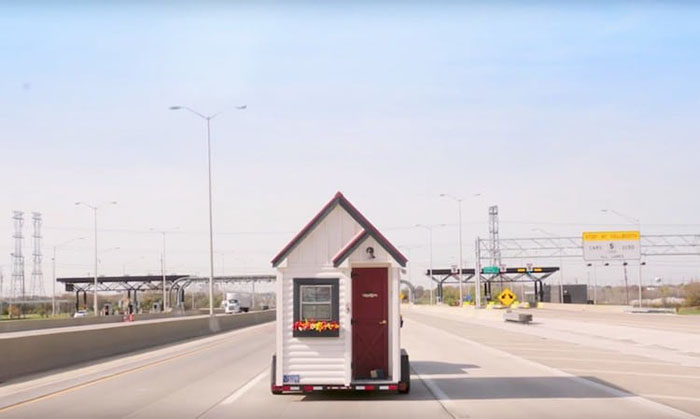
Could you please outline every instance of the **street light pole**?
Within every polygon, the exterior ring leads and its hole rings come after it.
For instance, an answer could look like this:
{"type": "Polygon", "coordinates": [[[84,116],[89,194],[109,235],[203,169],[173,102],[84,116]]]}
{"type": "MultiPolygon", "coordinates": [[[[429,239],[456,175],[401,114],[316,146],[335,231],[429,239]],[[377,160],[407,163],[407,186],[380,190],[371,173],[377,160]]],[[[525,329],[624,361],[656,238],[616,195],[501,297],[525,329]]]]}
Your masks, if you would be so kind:
{"type": "MultiPolygon", "coordinates": [[[[98,309],[98,246],[97,235],[98,237],[97,228],[97,214],[99,207],[91,205],[84,202],[80,201],[75,203],[75,205],[83,205],[93,210],[94,214],[94,287],[93,298],[94,302],[93,307],[95,316],[99,316],[98,309]]],[[[118,202],[114,201],[111,201],[106,204],[114,205],[118,202]]]]}
{"type": "MultiPolygon", "coordinates": [[[[444,193],[439,196],[450,198],[458,203],[458,215],[459,223],[458,221],[459,229],[459,259],[458,263],[459,275],[459,296],[460,300],[459,303],[460,307],[463,307],[463,256],[462,233],[462,203],[463,199],[455,197],[449,194],[444,193]]],[[[481,196],[481,193],[476,193],[471,196],[476,197],[481,196]]]]}
{"type": "MultiPolygon", "coordinates": [[[[212,197],[212,178],[211,155],[211,135],[210,124],[211,120],[220,114],[221,112],[211,115],[204,115],[187,106],[171,106],[169,110],[186,110],[198,116],[206,121],[207,135],[208,178],[209,230],[209,253],[210,265],[209,288],[209,315],[213,317],[213,290],[214,268],[213,232],[213,220],[212,197]]],[[[242,110],[247,109],[246,105],[236,106],[235,109],[242,110]]]]}
{"type": "MultiPolygon", "coordinates": [[[[561,247],[559,250],[560,261],[559,288],[559,302],[563,304],[564,300],[563,299],[563,295],[564,291],[563,290],[564,270],[563,265],[563,250],[561,247]]],[[[548,235],[556,237],[562,237],[558,235],[547,231],[540,228],[535,228],[531,231],[537,231],[542,233],[548,235]]],[[[551,293],[550,295],[550,301],[551,299],[551,293]]]]}
{"type": "Polygon", "coordinates": [[[53,279],[52,288],[52,316],[56,316],[56,283],[57,279],[56,274],[56,254],[57,248],[68,244],[74,241],[81,240],[85,237],[79,237],[61,243],[53,246],[52,267],[52,275],[53,279]]]}
{"type": "Polygon", "coordinates": [[[430,282],[429,281],[430,289],[430,304],[433,305],[433,261],[433,231],[432,231],[434,227],[442,227],[446,224],[426,225],[420,224],[416,224],[416,228],[422,228],[426,229],[429,233],[429,260],[430,282]]]}
{"type": "MultiPolygon", "coordinates": [[[[160,233],[162,236],[162,248],[161,263],[162,285],[162,311],[166,310],[168,306],[167,296],[168,296],[167,290],[166,273],[166,235],[168,231],[164,230],[160,230],[153,228],[149,230],[160,233]]],[[[179,228],[174,228],[169,231],[176,230],[179,228]]]]}
{"type": "Polygon", "coordinates": [[[458,235],[459,257],[458,264],[459,300],[459,306],[463,308],[463,277],[462,273],[463,269],[463,256],[462,233],[462,200],[464,199],[452,196],[452,195],[443,193],[439,196],[450,198],[458,203],[458,235]]]}
{"type": "MultiPolygon", "coordinates": [[[[613,209],[601,209],[601,212],[605,213],[609,212],[614,214],[636,225],[638,231],[640,236],[639,238],[640,252],[640,259],[638,265],[639,272],[638,273],[638,302],[640,309],[642,306],[642,267],[643,263],[641,261],[641,219],[637,218],[621,213],[613,209]]],[[[626,277],[626,266],[625,268],[625,279],[626,277]]]]}

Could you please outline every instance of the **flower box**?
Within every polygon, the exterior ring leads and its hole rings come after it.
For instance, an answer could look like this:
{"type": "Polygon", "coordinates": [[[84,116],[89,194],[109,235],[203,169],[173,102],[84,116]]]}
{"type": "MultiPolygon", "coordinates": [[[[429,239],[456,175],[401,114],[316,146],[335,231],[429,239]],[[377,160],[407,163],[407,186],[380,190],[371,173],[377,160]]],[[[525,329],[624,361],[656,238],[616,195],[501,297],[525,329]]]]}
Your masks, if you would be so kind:
{"type": "Polygon", "coordinates": [[[340,326],[338,321],[323,321],[307,320],[305,321],[296,321],[293,325],[293,337],[338,337],[340,326]]]}

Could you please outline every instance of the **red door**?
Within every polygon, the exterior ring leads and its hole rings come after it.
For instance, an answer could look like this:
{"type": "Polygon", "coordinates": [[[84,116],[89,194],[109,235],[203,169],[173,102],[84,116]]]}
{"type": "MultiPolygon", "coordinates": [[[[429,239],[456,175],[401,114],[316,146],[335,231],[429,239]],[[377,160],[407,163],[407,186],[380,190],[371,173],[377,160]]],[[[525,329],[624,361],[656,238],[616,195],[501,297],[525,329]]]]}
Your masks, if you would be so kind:
{"type": "Polygon", "coordinates": [[[352,315],[353,379],[371,379],[371,370],[379,370],[383,371],[384,376],[379,378],[388,378],[388,372],[388,268],[354,268],[352,272],[352,315]]]}

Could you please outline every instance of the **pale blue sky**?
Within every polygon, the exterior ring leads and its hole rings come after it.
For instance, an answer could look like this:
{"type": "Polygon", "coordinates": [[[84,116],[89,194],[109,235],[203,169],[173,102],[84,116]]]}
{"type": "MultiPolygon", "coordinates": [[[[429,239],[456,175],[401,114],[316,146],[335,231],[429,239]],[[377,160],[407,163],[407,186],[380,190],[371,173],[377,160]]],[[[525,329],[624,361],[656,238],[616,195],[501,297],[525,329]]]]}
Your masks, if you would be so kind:
{"type": "MultiPolygon", "coordinates": [[[[245,102],[249,110],[225,112],[213,122],[216,242],[229,272],[266,271],[273,254],[339,189],[398,245],[420,246],[411,251],[416,272],[428,266],[425,232],[406,228],[417,223],[456,223],[455,206],[437,197],[441,191],[466,197],[480,191],[483,197],[465,202],[465,256],[473,264],[473,238],[487,233],[487,206],[500,205],[503,237],[530,236],[535,226],[562,235],[578,235],[584,230],[630,227],[623,220],[599,212],[607,207],[641,218],[644,232],[692,233],[700,231],[698,112],[700,108],[700,8],[689,2],[609,2],[581,3],[539,2],[522,7],[516,3],[341,3],[168,3],[103,5],[99,2],[0,3],[0,174],[3,178],[0,233],[11,244],[11,209],[43,212],[47,255],[51,244],[90,233],[91,215],[73,201],[120,201],[101,215],[104,247],[122,247],[104,258],[105,273],[156,269],[160,238],[144,232],[151,227],[181,227],[171,243],[173,270],[206,272],[206,161],[203,124],[190,114],[167,111],[169,105],[184,104],[209,114],[245,102]]],[[[58,275],[84,274],[92,269],[89,241],[65,250],[58,275]]],[[[699,276],[700,261],[666,262],[650,263],[649,274],[681,280],[699,276]]],[[[456,226],[450,225],[435,234],[436,266],[456,262],[456,226]]],[[[586,276],[574,262],[571,275],[586,276]]],[[[0,259],[8,276],[9,255],[0,259]]]]}

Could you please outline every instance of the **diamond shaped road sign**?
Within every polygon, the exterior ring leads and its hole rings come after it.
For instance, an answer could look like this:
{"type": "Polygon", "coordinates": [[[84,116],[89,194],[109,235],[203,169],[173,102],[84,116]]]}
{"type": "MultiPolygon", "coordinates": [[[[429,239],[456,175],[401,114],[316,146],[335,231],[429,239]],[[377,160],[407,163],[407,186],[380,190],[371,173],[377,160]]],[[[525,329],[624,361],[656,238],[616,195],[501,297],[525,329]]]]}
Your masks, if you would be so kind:
{"type": "Polygon", "coordinates": [[[505,288],[498,294],[497,298],[501,303],[502,304],[506,306],[510,306],[516,299],[516,297],[514,293],[509,289],[505,288]]]}

